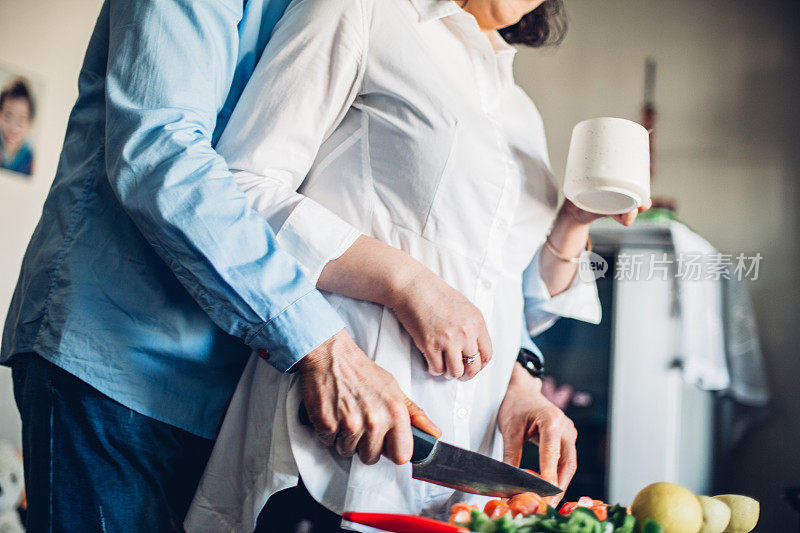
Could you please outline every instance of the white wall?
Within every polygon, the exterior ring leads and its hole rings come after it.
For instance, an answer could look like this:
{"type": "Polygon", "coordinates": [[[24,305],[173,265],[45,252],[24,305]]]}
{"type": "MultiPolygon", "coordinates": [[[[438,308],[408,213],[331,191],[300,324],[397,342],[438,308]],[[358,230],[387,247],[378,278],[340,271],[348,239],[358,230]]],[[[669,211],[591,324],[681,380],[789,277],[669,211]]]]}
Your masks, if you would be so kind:
{"type": "Polygon", "coordinates": [[[800,373],[798,311],[798,227],[800,167],[800,1],[689,0],[565,0],[571,24],[567,39],[559,49],[543,51],[525,50],[518,55],[515,66],[518,82],[530,93],[542,112],[548,131],[553,167],[562,175],[572,125],[588,117],[610,115],[638,120],[643,90],[644,58],[652,54],[658,62],[656,98],[659,114],[656,136],[656,178],[652,192],[677,198],[679,216],[719,248],[731,252],[763,253],[761,278],[750,284],[769,375],[777,399],[773,419],[747,436],[737,454],[732,489],[760,497],[764,511],[759,531],[783,532],[796,527],[797,515],[779,498],[784,486],[800,485],[800,396],[796,381],[800,373]]]}
{"type": "MultiPolygon", "coordinates": [[[[31,180],[17,179],[4,173],[0,175],[0,278],[0,317],[4,322],[7,309],[16,281],[21,260],[28,240],[38,220],[43,202],[55,171],[69,111],[77,95],[77,76],[88,39],[102,0],[0,0],[0,61],[4,66],[15,67],[44,84],[44,93],[39,96],[37,115],[39,132],[37,140],[37,171],[31,180]]],[[[0,438],[19,443],[19,421],[11,390],[10,370],[0,366],[0,438]]]]}

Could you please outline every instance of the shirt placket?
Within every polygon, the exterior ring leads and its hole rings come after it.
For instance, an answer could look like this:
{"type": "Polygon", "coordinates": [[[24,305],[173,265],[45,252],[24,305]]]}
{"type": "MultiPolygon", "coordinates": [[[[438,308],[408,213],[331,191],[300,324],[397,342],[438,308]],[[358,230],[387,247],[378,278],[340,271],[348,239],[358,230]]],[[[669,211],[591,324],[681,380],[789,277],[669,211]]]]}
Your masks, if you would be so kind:
{"type": "MultiPolygon", "coordinates": [[[[493,311],[495,290],[503,269],[503,250],[511,223],[511,218],[518,202],[518,190],[519,170],[508,145],[499,114],[500,95],[503,83],[501,79],[497,56],[483,35],[477,34],[470,44],[479,103],[481,110],[485,116],[489,134],[486,148],[496,172],[486,178],[496,181],[501,189],[500,197],[493,214],[486,244],[485,258],[480,267],[474,301],[488,323],[493,311]]],[[[475,397],[475,380],[457,384],[453,413],[454,440],[457,445],[470,447],[470,409],[475,397]]]]}
{"type": "Polygon", "coordinates": [[[478,94],[481,108],[485,116],[490,138],[493,145],[493,167],[495,171],[489,178],[497,181],[501,191],[488,234],[485,258],[480,268],[475,298],[476,304],[482,311],[487,321],[493,312],[494,294],[499,277],[503,270],[503,252],[513,214],[519,199],[519,170],[509,147],[499,114],[500,97],[503,87],[497,55],[486,50],[491,48],[486,42],[482,42],[484,50],[480,54],[480,61],[476,63],[476,73],[478,94]]]}

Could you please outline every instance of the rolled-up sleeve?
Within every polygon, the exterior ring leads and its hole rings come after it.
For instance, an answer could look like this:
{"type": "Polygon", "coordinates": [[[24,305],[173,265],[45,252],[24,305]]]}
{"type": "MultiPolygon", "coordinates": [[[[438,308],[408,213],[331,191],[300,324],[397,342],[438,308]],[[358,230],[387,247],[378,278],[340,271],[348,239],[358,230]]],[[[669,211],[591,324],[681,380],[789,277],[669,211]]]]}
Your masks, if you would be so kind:
{"type": "Polygon", "coordinates": [[[324,140],[340,122],[358,94],[366,45],[363,7],[360,0],[332,1],[327,2],[300,0],[292,5],[279,23],[220,140],[218,149],[228,162],[239,185],[255,210],[268,220],[277,233],[279,244],[301,264],[307,277],[313,282],[317,280],[326,263],[338,257],[352,245],[361,232],[328,209],[298,192],[310,169],[324,140]]]}
{"type": "Polygon", "coordinates": [[[132,220],[192,296],[221,329],[246,341],[253,349],[268,351],[270,362],[281,372],[290,369],[299,359],[345,326],[341,319],[305,275],[295,258],[280,249],[270,226],[250,206],[233,179],[225,161],[212,147],[212,133],[232,80],[237,59],[239,25],[243,7],[242,0],[109,0],[108,64],[106,68],[106,169],[110,186],[132,220]]]}
{"type": "Polygon", "coordinates": [[[570,286],[564,291],[554,296],[551,295],[541,275],[540,266],[540,256],[542,249],[541,247],[523,274],[524,317],[528,335],[533,337],[541,333],[553,325],[559,317],[567,317],[595,324],[600,323],[602,316],[602,310],[597,291],[596,283],[592,281],[583,281],[576,273],[570,286]]]}

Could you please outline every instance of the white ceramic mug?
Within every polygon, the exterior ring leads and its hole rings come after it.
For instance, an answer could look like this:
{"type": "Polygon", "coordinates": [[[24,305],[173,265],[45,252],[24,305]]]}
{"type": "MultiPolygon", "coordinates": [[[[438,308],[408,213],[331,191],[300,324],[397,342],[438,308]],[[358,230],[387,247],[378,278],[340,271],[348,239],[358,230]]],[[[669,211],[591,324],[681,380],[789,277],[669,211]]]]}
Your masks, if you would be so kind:
{"type": "Polygon", "coordinates": [[[638,123],[620,118],[602,117],[581,121],[573,129],[565,174],[564,195],[577,206],[587,211],[604,215],[625,213],[642,205],[650,196],[650,168],[649,135],[646,129],[638,123]]]}

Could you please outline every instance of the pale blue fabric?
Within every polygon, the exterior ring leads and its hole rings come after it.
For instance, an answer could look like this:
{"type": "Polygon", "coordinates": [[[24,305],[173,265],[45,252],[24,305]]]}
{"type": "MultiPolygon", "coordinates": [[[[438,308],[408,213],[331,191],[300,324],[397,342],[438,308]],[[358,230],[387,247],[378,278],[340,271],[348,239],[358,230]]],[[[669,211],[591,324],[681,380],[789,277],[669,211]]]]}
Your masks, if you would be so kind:
{"type": "Polygon", "coordinates": [[[249,207],[221,157],[212,149],[288,0],[106,0],[101,10],[79,78],[79,97],[71,113],[57,174],[25,256],[4,332],[0,362],[20,352],[36,352],[133,410],[205,437],[213,436],[251,349],[265,350],[276,369],[286,372],[303,356],[345,325],[289,255],[277,249],[275,237],[265,220],[249,207]]]}

